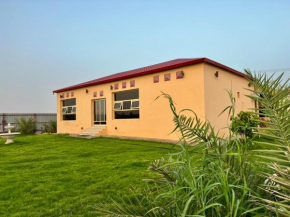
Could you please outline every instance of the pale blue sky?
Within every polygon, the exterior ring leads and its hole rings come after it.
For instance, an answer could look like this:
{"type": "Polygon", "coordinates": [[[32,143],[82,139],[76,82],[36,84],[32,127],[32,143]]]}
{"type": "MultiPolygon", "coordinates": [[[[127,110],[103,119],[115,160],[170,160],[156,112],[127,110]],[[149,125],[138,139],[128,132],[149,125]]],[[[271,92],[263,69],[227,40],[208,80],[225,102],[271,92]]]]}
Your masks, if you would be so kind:
{"type": "Polygon", "coordinates": [[[290,77],[290,1],[258,1],[208,1],[134,0],[77,1],[73,0],[46,1],[26,0],[0,0],[0,112],[56,112],[56,98],[51,94],[53,90],[115,73],[178,58],[207,57],[233,68],[241,71],[245,68],[257,70],[287,69],[286,76],[290,77]]]}

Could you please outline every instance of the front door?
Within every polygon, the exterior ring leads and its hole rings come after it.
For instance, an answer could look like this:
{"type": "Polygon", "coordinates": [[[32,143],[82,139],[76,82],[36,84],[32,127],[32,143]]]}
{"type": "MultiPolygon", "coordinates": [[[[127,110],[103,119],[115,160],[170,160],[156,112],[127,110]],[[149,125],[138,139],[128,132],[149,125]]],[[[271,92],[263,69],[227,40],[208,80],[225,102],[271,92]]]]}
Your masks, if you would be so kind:
{"type": "Polygon", "coordinates": [[[105,99],[101,99],[99,100],[95,100],[94,103],[94,125],[106,125],[106,101],[105,99]]]}

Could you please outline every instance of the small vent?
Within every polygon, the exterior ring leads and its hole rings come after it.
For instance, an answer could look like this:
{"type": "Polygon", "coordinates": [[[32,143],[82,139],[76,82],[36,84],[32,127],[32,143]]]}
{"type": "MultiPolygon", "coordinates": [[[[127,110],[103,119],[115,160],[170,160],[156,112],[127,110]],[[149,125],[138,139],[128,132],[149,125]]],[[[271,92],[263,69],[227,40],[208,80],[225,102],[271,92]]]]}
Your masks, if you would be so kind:
{"type": "Polygon", "coordinates": [[[158,83],[159,81],[159,75],[157,75],[153,77],[153,83],[158,83]]]}
{"type": "Polygon", "coordinates": [[[119,84],[117,83],[115,84],[114,85],[114,89],[117,90],[118,90],[119,86],[119,84]]]}
{"type": "Polygon", "coordinates": [[[184,72],[182,71],[177,71],[176,74],[176,79],[182,79],[184,76],[184,72]]]}
{"type": "Polygon", "coordinates": [[[170,74],[168,73],[169,74],[164,74],[164,81],[170,81],[170,74]]]}

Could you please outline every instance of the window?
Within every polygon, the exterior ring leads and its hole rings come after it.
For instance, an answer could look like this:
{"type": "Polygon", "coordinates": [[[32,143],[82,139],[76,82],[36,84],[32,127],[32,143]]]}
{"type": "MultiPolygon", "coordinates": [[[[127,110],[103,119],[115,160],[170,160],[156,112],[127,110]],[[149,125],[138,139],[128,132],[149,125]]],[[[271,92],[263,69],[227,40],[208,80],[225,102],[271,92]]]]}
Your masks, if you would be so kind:
{"type": "Polygon", "coordinates": [[[138,119],[139,117],[139,91],[137,88],[136,90],[124,91],[120,92],[116,92],[114,95],[115,102],[114,103],[114,107],[115,119],[138,119]]]}
{"type": "Polygon", "coordinates": [[[73,99],[63,100],[63,107],[74,106],[76,105],[76,99],[75,98],[73,99]]]}
{"type": "Polygon", "coordinates": [[[131,101],[123,101],[123,110],[130,110],[131,108],[131,101]]]}
{"type": "Polygon", "coordinates": [[[74,113],[75,115],[76,111],[76,107],[72,107],[72,113],[74,113]]]}
{"type": "Polygon", "coordinates": [[[139,117],[139,110],[134,110],[136,111],[121,111],[115,112],[115,119],[138,119],[139,117]]]}
{"type": "Polygon", "coordinates": [[[67,108],[63,108],[62,110],[62,114],[66,114],[67,112],[67,108]]]}
{"type": "Polygon", "coordinates": [[[135,109],[139,109],[139,101],[132,101],[132,108],[135,109]]]}
{"type": "Polygon", "coordinates": [[[62,108],[63,120],[76,120],[76,100],[75,98],[73,99],[63,100],[62,103],[62,108]]]}
{"type": "Polygon", "coordinates": [[[114,106],[114,110],[121,110],[122,108],[122,103],[120,102],[115,102],[114,106]]]}

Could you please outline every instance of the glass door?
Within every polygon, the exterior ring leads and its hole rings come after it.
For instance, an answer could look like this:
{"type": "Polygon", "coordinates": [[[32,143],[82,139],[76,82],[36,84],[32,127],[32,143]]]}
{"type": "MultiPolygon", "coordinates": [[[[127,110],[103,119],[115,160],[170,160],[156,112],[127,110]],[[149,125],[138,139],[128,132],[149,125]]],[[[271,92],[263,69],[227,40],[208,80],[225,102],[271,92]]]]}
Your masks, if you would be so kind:
{"type": "Polygon", "coordinates": [[[95,100],[94,103],[94,124],[97,125],[106,125],[106,101],[105,99],[101,99],[99,100],[95,100]]]}

